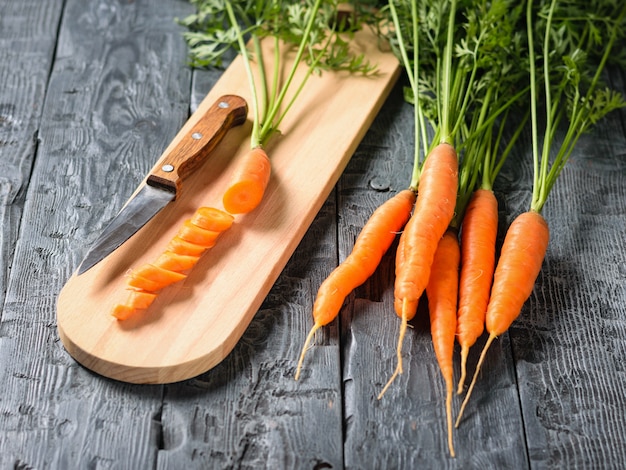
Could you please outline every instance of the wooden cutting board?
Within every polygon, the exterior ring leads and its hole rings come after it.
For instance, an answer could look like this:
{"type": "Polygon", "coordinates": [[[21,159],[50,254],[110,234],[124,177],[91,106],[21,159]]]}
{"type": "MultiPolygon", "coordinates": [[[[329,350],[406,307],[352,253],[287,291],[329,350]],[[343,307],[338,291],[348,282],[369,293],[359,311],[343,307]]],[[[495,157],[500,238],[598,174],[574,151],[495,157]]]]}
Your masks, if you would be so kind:
{"type": "MultiPolygon", "coordinates": [[[[250,214],[236,217],[235,223],[201,259],[185,281],[164,289],[150,308],[125,321],[118,321],[109,314],[113,305],[125,298],[125,274],[129,269],[154,260],[177,231],[180,224],[200,206],[221,207],[221,197],[237,160],[249,149],[252,109],[246,124],[231,130],[202,167],[184,183],[183,193],[115,252],[84,274],[72,276],[59,294],[57,308],[58,333],[66,349],[80,364],[104,376],[131,383],[170,383],[194,377],[214,367],[228,355],[240,338],[315,217],[399,76],[400,66],[392,53],[379,51],[377,39],[369,31],[361,31],[355,38],[355,48],[378,66],[378,74],[367,77],[331,72],[312,77],[280,127],[281,135],[274,138],[267,150],[271,158],[273,172],[263,203],[250,214]]],[[[251,103],[248,83],[241,59],[236,58],[182,129],[192,128],[199,114],[223,94],[238,94],[251,103]]]]}

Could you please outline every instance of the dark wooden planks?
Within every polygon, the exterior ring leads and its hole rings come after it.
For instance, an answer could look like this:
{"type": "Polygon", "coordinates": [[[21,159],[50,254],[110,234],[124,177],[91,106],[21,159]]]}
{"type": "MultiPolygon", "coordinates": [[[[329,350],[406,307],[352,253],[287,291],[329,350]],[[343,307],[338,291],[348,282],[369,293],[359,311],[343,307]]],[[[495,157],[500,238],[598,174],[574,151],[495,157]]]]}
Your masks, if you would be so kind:
{"type": "MultiPolygon", "coordinates": [[[[511,330],[511,336],[524,415],[530,460],[533,468],[622,468],[626,458],[626,226],[626,118],[626,114],[622,111],[612,113],[589,134],[582,138],[545,206],[544,214],[551,228],[551,240],[545,263],[534,293],[511,330]]],[[[616,70],[612,70],[613,86],[625,92],[623,76],[616,70]]]]}
{"type": "MultiPolygon", "coordinates": [[[[396,367],[396,346],[400,321],[393,309],[393,292],[395,243],[374,276],[350,296],[342,314],[342,346],[345,392],[345,468],[526,468],[527,463],[521,416],[512,360],[507,341],[495,347],[491,358],[485,365],[485,375],[491,377],[490,406],[478,413],[471,410],[454,436],[456,459],[451,459],[448,453],[444,403],[445,389],[435,357],[429,330],[428,312],[421,306],[407,333],[403,346],[404,373],[397,378],[380,401],[376,398],[396,367]]],[[[340,258],[346,257],[366,219],[378,205],[409,184],[413,155],[412,128],[412,108],[403,101],[400,83],[367,135],[339,183],[339,208],[340,258]]],[[[458,410],[461,400],[455,396],[454,411],[458,410]]],[[[470,364],[474,364],[477,357],[474,353],[470,358],[470,364]]]]}
{"type": "Polygon", "coordinates": [[[53,0],[43,4],[35,0],[19,1],[1,0],[0,5],[0,226],[0,304],[3,300],[17,236],[24,199],[35,154],[39,121],[56,43],[57,31],[64,0],[53,0]]]}
{"type": "MultiPolygon", "coordinates": [[[[3,310],[0,344],[0,378],[3,384],[0,419],[0,467],[48,468],[87,468],[107,467],[148,468],[154,466],[159,443],[162,387],[137,387],[105,380],[78,366],[60,345],[55,327],[56,295],[106,221],[120,208],[188,116],[190,72],[186,65],[186,48],[173,18],[189,13],[193,7],[181,0],[120,2],[67,0],[64,10],[57,50],[39,130],[40,141],[24,206],[23,217],[3,310]]],[[[35,106],[41,106],[43,98],[39,97],[35,106]]]]}
{"type": "MultiPolygon", "coordinates": [[[[166,386],[163,409],[163,448],[159,452],[158,468],[341,468],[343,459],[341,382],[337,331],[335,327],[318,335],[314,361],[299,382],[294,381],[295,365],[306,334],[311,325],[312,304],[317,287],[336,262],[336,209],[333,194],[327,201],[235,349],[221,364],[196,379],[166,386]]],[[[199,71],[194,74],[194,102],[198,103],[219,76],[216,71],[199,71]]]]}

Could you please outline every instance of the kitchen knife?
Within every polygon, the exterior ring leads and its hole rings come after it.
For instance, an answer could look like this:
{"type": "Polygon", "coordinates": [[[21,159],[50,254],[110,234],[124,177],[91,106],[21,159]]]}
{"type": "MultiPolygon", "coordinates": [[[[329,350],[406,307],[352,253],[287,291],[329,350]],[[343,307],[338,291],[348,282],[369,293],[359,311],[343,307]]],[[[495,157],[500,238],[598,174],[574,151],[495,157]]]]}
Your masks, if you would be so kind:
{"type": "Polygon", "coordinates": [[[133,235],[163,208],[180,194],[183,180],[197,168],[217,145],[231,127],[243,124],[247,117],[247,105],[244,99],[235,95],[224,95],[217,100],[197,121],[189,130],[186,125],[175,138],[176,146],[163,154],[139,190],[125,205],[103,231],[90,248],[78,269],[78,275],[82,274],[105,258],[133,235]]]}

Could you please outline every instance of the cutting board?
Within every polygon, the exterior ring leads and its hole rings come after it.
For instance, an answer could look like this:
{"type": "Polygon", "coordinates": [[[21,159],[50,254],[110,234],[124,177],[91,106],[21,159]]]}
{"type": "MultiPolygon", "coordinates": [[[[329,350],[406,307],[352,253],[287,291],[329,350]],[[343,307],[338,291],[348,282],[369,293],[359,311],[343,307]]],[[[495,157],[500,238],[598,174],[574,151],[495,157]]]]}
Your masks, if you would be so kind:
{"type": "MultiPolygon", "coordinates": [[[[111,255],[80,276],[75,273],[60,291],[57,306],[57,320],[59,335],[67,351],[82,365],[106,377],[132,383],[171,383],[194,377],[209,370],[225,358],[235,346],[312,222],[399,76],[400,66],[392,53],[380,51],[376,37],[367,30],[356,34],[353,47],[378,66],[378,73],[372,76],[351,75],[344,72],[326,72],[312,77],[280,126],[281,134],[273,138],[267,150],[272,162],[272,176],[263,201],[252,213],[236,217],[233,227],[222,235],[215,246],[206,253],[184,281],[165,288],[150,308],[125,321],[119,321],[110,315],[113,305],[125,299],[125,274],[129,269],[154,260],[177,231],[180,224],[200,206],[221,207],[221,197],[237,161],[249,148],[252,106],[246,123],[230,131],[199,170],[185,181],[182,194],[111,255]]],[[[238,94],[251,103],[249,88],[242,61],[239,56],[227,69],[182,129],[192,129],[200,114],[223,94],[238,94]]],[[[287,59],[294,53],[280,50],[287,59]]]]}

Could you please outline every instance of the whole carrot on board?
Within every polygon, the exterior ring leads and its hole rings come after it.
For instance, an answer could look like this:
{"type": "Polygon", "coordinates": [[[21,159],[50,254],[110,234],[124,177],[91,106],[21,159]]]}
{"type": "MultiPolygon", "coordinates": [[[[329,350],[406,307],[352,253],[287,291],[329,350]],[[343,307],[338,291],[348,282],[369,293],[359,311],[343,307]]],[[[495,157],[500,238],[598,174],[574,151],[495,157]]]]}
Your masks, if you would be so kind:
{"type": "Polygon", "coordinates": [[[599,89],[601,74],[617,38],[623,32],[626,20],[626,3],[618,10],[604,16],[590,12],[590,17],[602,24],[605,45],[598,57],[579,55],[579,44],[572,45],[573,51],[562,51],[562,42],[555,43],[556,32],[562,33],[577,23],[571,16],[572,11],[585,11],[589,4],[581,1],[580,9],[568,10],[567,6],[562,9],[556,0],[550,0],[546,21],[538,21],[539,7],[535,8],[533,0],[529,0],[526,8],[530,83],[530,111],[534,176],[532,198],[529,210],[516,217],[508,229],[497,264],[486,314],[486,327],[489,337],[482,351],[474,375],[456,420],[456,427],[460,424],[463,414],[475,385],[488,349],[495,339],[506,331],[520,314],[524,304],[530,296],[546,255],[549,239],[549,227],[541,213],[549,194],[570,156],[580,136],[611,111],[626,105],[623,97],[607,88],[599,89]],[[538,128],[539,123],[537,83],[543,81],[544,93],[541,98],[545,111],[543,139],[540,143],[538,128]],[[558,142],[555,126],[559,123],[566,123],[565,137],[558,142]],[[535,34],[544,40],[535,50],[535,34]],[[538,77],[538,63],[541,68],[538,77]],[[577,54],[577,60],[571,60],[577,54]]]}
{"type": "Polygon", "coordinates": [[[259,205],[263,198],[264,193],[269,182],[271,171],[271,164],[268,156],[264,149],[260,147],[255,147],[245,155],[234,173],[226,191],[224,193],[222,202],[225,209],[232,214],[244,214],[250,212],[259,205]]]}
{"type": "Polygon", "coordinates": [[[364,282],[374,273],[382,258],[393,242],[398,232],[402,230],[411,213],[415,199],[415,193],[408,189],[399,192],[376,209],[363,227],[349,256],[324,280],[319,289],[313,306],[313,317],[314,323],[306,338],[298,363],[295,378],[299,378],[306,351],[316,331],[320,328],[328,324],[337,317],[347,295],[364,282]]]}
{"type": "MultiPolygon", "coordinates": [[[[228,0],[217,10],[214,1],[197,1],[198,13],[188,17],[182,21],[189,29],[185,36],[189,45],[193,64],[199,66],[219,66],[226,52],[233,49],[242,57],[251,94],[252,126],[249,151],[234,163],[231,179],[223,195],[223,207],[232,214],[245,214],[251,212],[262,202],[271,174],[271,160],[267,148],[268,143],[278,131],[282,121],[300,94],[312,74],[325,70],[344,70],[351,73],[369,74],[375,71],[375,67],[350,48],[350,43],[338,35],[347,33],[345,21],[327,21],[341,16],[337,3],[316,0],[303,7],[302,14],[285,14],[284,8],[275,2],[245,4],[228,0]],[[286,45],[295,48],[294,54],[289,56],[291,63],[285,63],[279,48],[286,45]],[[262,41],[271,41],[275,52],[268,53],[262,46],[262,41]],[[297,71],[303,67],[306,73],[297,76],[297,71]],[[274,62],[271,67],[266,65],[270,60],[274,62]]],[[[352,17],[356,23],[350,25],[355,31],[366,17],[352,17]]]]}
{"type": "MultiPolygon", "coordinates": [[[[234,163],[231,179],[224,191],[222,202],[225,212],[215,208],[201,207],[190,220],[186,220],[155,263],[150,263],[130,271],[128,284],[129,288],[154,293],[173,283],[183,280],[196,259],[215,244],[219,235],[233,223],[233,214],[246,214],[255,209],[262,201],[271,176],[271,162],[265,148],[270,139],[279,132],[279,126],[313,73],[331,69],[366,74],[374,72],[376,67],[351,50],[349,41],[336,40],[344,24],[326,21],[337,14],[337,4],[316,0],[306,8],[306,15],[287,15],[273,2],[244,5],[228,0],[216,11],[212,1],[196,1],[198,12],[182,21],[190,30],[185,34],[194,66],[220,66],[224,53],[233,48],[241,55],[251,94],[252,122],[249,151],[234,163]],[[267,67],[261,39],[273,42],[274,52],[270,55],[274,63],[272,68],[267,67]],[[282,46],[296,49],[295,55],[279,53],[282,46]],[[281,62],[288,57],[291,62],[287,64],[281,62]],[[301,34],[293,35],[292,30],[299,30],[301,34]],[[306,72],[302,75],[297,75],[303,68],[306,72]]],[[[137,295],[129,294],[127,302],[113,307],[113,315],[120,319],[128,318],[136,309],[146,308],[147,301],[136,304],[137,295]]]]}

